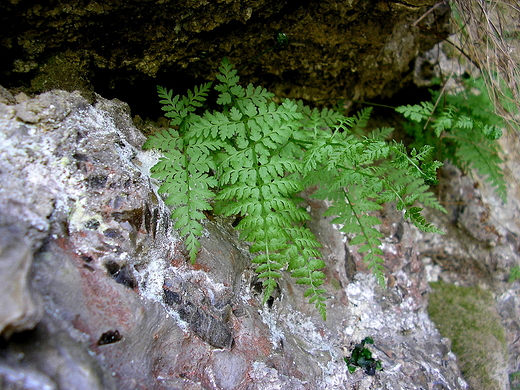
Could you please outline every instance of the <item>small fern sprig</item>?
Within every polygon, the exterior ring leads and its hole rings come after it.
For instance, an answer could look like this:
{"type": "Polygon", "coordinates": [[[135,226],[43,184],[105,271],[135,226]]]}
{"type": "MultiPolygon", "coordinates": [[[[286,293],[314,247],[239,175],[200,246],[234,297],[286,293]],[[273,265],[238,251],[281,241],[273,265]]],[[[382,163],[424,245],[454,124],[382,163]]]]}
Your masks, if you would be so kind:
{"type": "Polygon", "coordinates": [[[368,199],[365,195],[362,186],[351,186],[348,190],[342,189],[344,200],[341,202],[335,202],[334,206],[328,209],[326,215],[338,215],[332,222],[342,224],[341,231],[355,236],[349,242],[350,245],[359,245],[358,252],[364,254],[363,259],[378,281],[381,285],[385,284],[382,253],[381,240],[383,236],[375,227],[381,223],[378,218],[368,214],[372,211],[381,209],[381,206],[375,202],[368,199]]]}
{"type": "Polygon", "coordinates": [[[158,91],[166,116],[171,119],[171,127],[149,137],[143,147],[147,149],[156,148],[164,153],[160,160],[152,169],[152,177],[161,181],[159,193],[166,194],[165,203],[174,207],[171,216],[176,220],[175,227],[185,239],[185,244],[193,263],[200,247],[198,237],[202,235],[203,227],[200,221],[205,218],[203,210],[211,210],[210,200],[215,196],[212,190],[217,184],[216,179],[210,175],[210,171],[216,168],[211,153],[220,147],[218,143],[195,139],[188,136],[188,130],[201,119],[195,112],[204,103],[211,84],[209,83],[188,92],[188,96],[172,98],[172,92],[158,86],[158,91]]]}
{"type": "Polygon", "coordinates": [[[327,291],[320,287],[324,283],[326,276],[320,269],[324,268],[325,264],[321,258],[321,254],[317,249],[320,245],[310,230],[301,225],[287,229],[285,231],[291,244],[284,253],[289,260],[289,265],[288,270],[291,271],[291,276],[297,279],[296,283],[309,286],[303,296],[309,298],[309,303],[314,303],[322,317],[326,319],[326,298],[324,295],[327,291]]]}
{"type": "Polygon", "coordinates": [[[305,224],[310,215],[298,205],[295,195],[303,189],[299,175],[301,147],[294,142],[301,125],[302,114],[298,112],[298,106],[289,100],[277,105],[271,99],[273,95],[264,89],[250,85],[245,88],[239,85],[235,71],[225,59],[220,69],[221,73],[217,78],[221,83],[214,87],[220,93],[216,102],[224,108],[214,113],[206,112],[201,120],[192,127],[192,135],[201,139],[212,138],[224,144],[216,158],[218,162],[215,176],[218,181],[215,209],[217,213],[227,216],[240,215],[241,219],[237,227],[241,232],[240,238],[252,243],[250,250],[254,255],[253,262],[257,264],[256,270],[263,281],[265,303],[274,290],[283,270],[291,270],[298,283],[310,286],[304,294],[318,309],[325,319],[325,290],[319,288],[326,276],[318,270],[325,264],[319,259],[319,244],[305,224]]]}
{"type": "Polygon", "coordinates": [[[366,124],[366,111],[350,121],[345,121],[331,129],[324,129],[315,136],[303,162],[303,171],[306,186],[318,185],[318,189],[314,192],[313,197],[331,201],[332,205],[324,214],[337,217],[332,222],[342,225],[340,230],[351,236],[350,244],[359,246],[358,251],[364,254],[363,258],[380,283],[384,283],[381,234],[375,227],[381,222],[372,213],[380,209],[382,203],[397,201],[398,208],[405,211],[405,217],[409,219],[422,230],[439,233],[438,229],[427,223],[420,213],[423,209],[413,205],[418,201],[440,210],[445,210],[429,191],[429,186],[425,183],[434,181],[437,168],[443,164],[430,160],[432,148],[425,148],[407,153],[403,145],[395,142],[388,143],[384,139],[390,134],[391,129],[374,130],[368,137],[361,135],[366,124]]]}
{"type": "Polygon", "coordinates": [[[503,172],[501,166],[503,162],[500,156],[501,150],[499,144],[490,139],[495,137],[492,130],[486,134],[485,129],[475,122],[473,128],[457,127],[452,130],[451,134],[445,136],[457,144],[457,149],[452,160],[465,170],[472,169],[476,169],[494,187],[496,192],[503,201],[507,203],[507,190],[503,172]]]}
{"type": "MultiPolygon", "coordinates": [[[[458,93],[443,95],[447,104],[441,107],[437,107],[431,102],[424,102],[415,105],[397,106],[396,111],[402,114],[407,118],[416,123],[416,125],[406,126],[407,131],[416,138],[416,144],[421,148],[428,144],[438,143],[438,158],[447,159],[465,171],[473,169],[479,172],[494,187],[496,192],[503,201],[507,202],[507,192],[503,172],[501,168],[500,147],[496,140],[500,138],[502,134],[500,127],[501,119],[485,108],[485,90],[476,96],[469,88],[458,93]]],[[[432,92],[433,98],[438,100],[438,94],[432,92]]]]}

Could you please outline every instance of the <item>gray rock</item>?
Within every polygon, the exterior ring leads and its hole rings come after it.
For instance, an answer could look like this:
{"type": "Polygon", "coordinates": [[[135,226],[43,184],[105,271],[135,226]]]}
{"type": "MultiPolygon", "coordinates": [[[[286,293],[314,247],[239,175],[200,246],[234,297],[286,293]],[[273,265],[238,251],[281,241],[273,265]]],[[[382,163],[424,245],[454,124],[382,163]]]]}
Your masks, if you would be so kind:
{"type": "Polygon", "coordinates": [[[0,205],[15,205],[1,208],[13,226],[25,232],[27,253],[33,257],[29,287],[42,297],[43,316],[29,325],[33,330],[13,334],[0,355],[0,377],[5,388],[31,388],[29,382],[51,389],[328,389],[429,388],[467,389],[453,355],[425,313],[425,270],[418,258],[409,228],[390,207],[385,214],[387,272],[393,283],[387,291],[377,286],[353,248],[346,248],[344,237],[319,215],[326,205],[312,202],[313,228],[322,241],[328,276],[325,286],[330,293],[327,323],[302,296],[303,289],[288,277],[281,280],[278,296],[263,307],[247,249],[226,221],[207,222],[198,264],[190,265],[165,206],[149,176],[149,168],[159,157],[154,153],[139,150],[144,139],[131,124],[125,103],[100,99],[94,108],[78,94],[55,91],[12,106],[16,115],[0,117],[0,182],[10,184],[0,191],[0,205]],[[374,337],[373,353],[385,369],[371,377],[360,370],[350,375],[343,359],[364,336],[374,337]]]}
{"type": "MultiPolygon", "coordinates": [[[[520,235],[518,195],[518,184],[520,180],[520,171],[518,167],[520,156],[517,149],[517,136],[513,134],[505,134],[499,141],[504,152],[504,169],[508,192],[508,200],[507,205],[497,196],[491,186],[474,172],[469,175],[463,175],[459,169],[448,164],[443,168],[439,188],[441,200],[447,207],[448,215],[432,213],[427,217],[448,234],[442,236],[423,234],[414,229],[413,234],[419,251],[421,260],[428,269],[428,281],[443,281],[461,286],[480,286],[493,292],[495,299],[495,307],[499,312],[505,332],[509,355],[507,365],[502,362],[503,358],[500,354],[490,353],[488,358],[493,361],[485,367],[494,371],[489,375],[497,377],[502,389],[509,389],[508,377],[519,371],[520,349],[517,344],[520,337],[520,312],[517,305],[520,300],[519,282],[510,283],[508,279],[512,268],[520,265],[520,258],[518,242],[520,235]],[[500,370],[491,369],[497,366],[500,370]]],[[[511,385],[518,385],[518,379],[514,379],[511,385]]]]}
{"type": "Polygon", "coordinates": [[[0,303],[0,332],[4,337],[8,338],[15,332],[31,329],[38,323],[42,315],[43,309],[38,299],[34,298],[29,287],[29,272],[31,268],[33,257],[33,251],[30,244],[16,225],[12,225],[0,224],[0,295],[2,299],[0,303]]]}
{"type": "Polygon", "coordinates": [[[0,86],[0,103],[5,104],[14,104],[16,101],[14,97],[11,92],[2,86],[0,86]]]}

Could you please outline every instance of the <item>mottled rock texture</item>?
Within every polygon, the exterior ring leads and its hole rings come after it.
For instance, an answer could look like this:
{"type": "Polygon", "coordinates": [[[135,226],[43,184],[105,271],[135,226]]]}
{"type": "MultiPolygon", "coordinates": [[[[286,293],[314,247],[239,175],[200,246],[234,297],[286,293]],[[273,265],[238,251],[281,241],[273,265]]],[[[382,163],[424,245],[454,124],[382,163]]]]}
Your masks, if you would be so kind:
{"type": "Polygon", "coordinates": [[[443,2],[416,24],[419,19],[439,1],[433,0],[402,1],[374,0],[335,0],[331,1],[257,0],[253,1],[231,0],[157,1],[141,0],[101,2],[79,0],[38,2],[12,1],[0,5],[0,25],[2,29],[0,44],[0,84],[19,87],[21,82],[31,85],[26,91],[41,92],[56,88],[72,91],[77,89],[111,95],[133,104],[135,110],[139,110],[137,98],[145,90],[152,96],[157,83],[181,90],[198,82],[212,80],[223,57],[228,57],[240,70],[244,81],[264,86],[281,97],[301,98],[323,104],[325,99],[366,99],[392,95],[412,79],[413,61],[419,52],[426,50],[445,36],[449,7],[443,2]],[[289,44],[280,49],[269,51],[248,65],[251,60],[276,44],[274,37],[280,31],[288,37],[289,44]]]}
{"type": "Polygon", "coordinates": [[[195,265],[189,264],[165,206],[147,172],[158,156],[140,150],[144,138],[131,123],[126,103],[99,98],[94,107],[77,93],[55,91],[30,99],[18,95],[19,104],[0,104],[0,180],[3,184],[0,193],[0,215],[14,227],[24,232],[32,262],[31,270],[14,280],[27,295],[34,294],[42,317],[8,335],[0,347],[0,384],[5,388],[28,389],[250,389],[443,389],[467,389],[447,340],[442,338],[426,315],[426,285],[424,268],[410,239],[410,228],[390,206],[383,214],[389,289],[382,289],[364,268],[357,254],[345,248],[344,238],[321,214],[326,205],[312,201],[312,227],[324,245],[323,252],[327,264],[328,320],[324,322],[312,305],[307,304],[301,287],[288,278],[281,279],[278,295],[264,307],[245,244],[239,242],[229,220],[207,222],[207,234],[195,265]],[[366,336],[374,337],[373,353],[385,370],[368,377],[361,369],[350,375],[343,359],[366,336]]]}
{"type": "MultiPolygon", "coordinates": [[[[520,266],[520,190],[520,159],[518,134],[506,132],[498,141],[503,151],[502,155],[504,176],[507,186],[507,203],[501,200],[484,178],[472,172],[465,174],[455,167],[448,164],[442,169],[437,190],[439,196],[449,213],[445,215],[429,215],[436,220],[435,224],[448,234],[444,236],[418,234],[415,240],[430,281],[441,281],[469,288],[482,288],[491,292],[494,299],[494,307],[488,310],[498,310],[507,342],[508,360],[505,364],[501,362],[503,346],[497,343],[493,349],[483,356],[479,349],[472,350],[468,348],[460,357],[461,365],[477,367],[481,373],[472,377],[470,373],[465,374],[474,389],[490,389],[486,377],[495,377],[500,384],[499,388],[520,389],[520,301],[520,281],[509,280],[513,270],[520,266]],[[476,359],[466,359],[463,354],[480,356],[476,359]]],[[[459,59],[460,53],[455,52],[444,43],[435,47],[416,62],[417,75],[416,82],[422,85],[426,79],[449,74],[461,75],[465,73],[477,78],[480,72],[473,64],[459,59]]],[[[448,310],[441,310],[445,324],[439,324],[439,328],[452,326],[460,320],[460,316],[449,317],[448,310]]],[[[473,345],[479,346],[477,342],[467,344],[463,339],[453,341],[465,346],[473,345]]],[[[486,329],[482,329],[481,338],[485,337],[486,329]]],[[[450,86],[457,85],[454,78],[450,86]]]]}

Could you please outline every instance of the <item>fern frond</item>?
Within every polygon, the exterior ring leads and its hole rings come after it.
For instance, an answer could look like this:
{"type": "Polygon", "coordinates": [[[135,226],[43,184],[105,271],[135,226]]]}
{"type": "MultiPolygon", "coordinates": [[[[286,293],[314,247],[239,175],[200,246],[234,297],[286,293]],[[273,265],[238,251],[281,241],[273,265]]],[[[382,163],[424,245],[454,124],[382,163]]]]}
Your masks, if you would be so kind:
{"type": "Polygon", "coordinates": [[[165,153],[164,157],[152,169],[152,177],[162,180],[158,193],[166,194],[165,203],[174,207],[171,218],[176,219],[175,228],[181,230],[181,236],[185,236],[190,239],[186,241],[191,260],[193,263],[200,246],[194,237],[202,235],[202,226],[199,221],[205,218],[202,210],[211,210],[210,200],[214,197],[214,193],[209,189],[217,185],[216,179],[206,174],[213,166],[213,162],[209,157],[208,148],[195,146],[188,146],[184,151],[174,150],[165,153]],[[186,158],[185,153],[191,152],[192,159],[186,158]]]}
{"type": "Polygon", "coordinates": [[[173,92],[158,86],[159,96],[167,117],[171,118],[171,126],[178,126],[179,130],[167,129],[150,136],[145,144],[145,148],[157,148],[163,152],[163,156],[152,169],[152,177],[161,181],[159,193],[165,195],[165,203],[173,207],[172,218],[176,221],[174,227],[180,230],[181,236],[185,237],[185,244],[193,263],[200,247],[197,237],[201,235],[203,228],[200,222],[205,217],[202,211],[211,209],[210,201],[215,197],[211,189],[217,185],[216,179],[208,174],[216,167],[211,153],[223,146],[220,142],[211,141],[207,139],[193,138],[189,128],[200,121],[200,117],[194,113],[196,109],[202,106],[212,83],[208,83],[187,92],[187,96],[180,96],[172,97],[173,92]]]}
{"type": "Polygon", "coordinates": [[[392,201],[397,200],[397,208],[401,210],[413,205],[417,202],[425,206],[445,213],[447,212],[438,200],[430,190],[430,186],[421,180],[416,180],[413,176],[406,175],[406,171],[400,170],[392,170],[389,166],[386,172],[386,179],[390,181],[387,182],[385,187],[394,190],[394,195],[392,201]]]}
{"type": "Polygon", "coordinates": [[[207,111],[201,119],[193,124],[190,128],[190,137],[205,139],[219,139],[223,141],[229,138],[243,134],[244,130],[244,125],[241,121],[232,120],[229,116],[219,112],[212,113],[207,111]]]}
{"type": "Polygon", "coordinates": [[[257,106],[271,100],[274,96],[274,94],[269,92],[265,89],[259,86],[255,88],[252,84],[249,84],[246,89],[245,94],[245,98],[249,99],[257,106]]]}
{"type": "MultiPolygon", "coordinates": [[[[307,286],[304,295],[326,319],[325,276],[317,239],[305,224],[310,218],[297,195],[307,186],[318,185],[313,197],[331,201],[332,205],[325,215],[335,215],[334,223],[340,223],[368,264],[380,282],[384,282],[382,263],[381,234],[375,227],[381,222],[371,213],[380,209],[383,202],[395,200],[415,224],[428,231],[436,230],[419,215],[421,209],[412,205],[418,200],[432,207],[440,207],[428,191],[424,179],[432,179],[439,164],[429,160],[430,148],[420,148],[408,154],[404,148],[386,141],[392,129],[382,128],[363,135],[372,109],[364,109],[354,117],[348,118],[331,109],[316,110],[287,99],[280,104],[273,101],[273,94],[260,87],[239,85],[238,71],[224,58],[214,88],[218,93],[217,102],[222,108],[213,111],[197,112],[205,103],[211,84],[205,84],[187,92],[187,96],[173,96],[173,92],[158,86],[160,101],[173,127],[150,136],[144,147],[161,149],[163,156],[152,169],[152,177],[161,181],[159,192],[171,207],[174,226],[184,238],[193,262],[200,246],[198,238],[203,233],[203,211],[213,209],[215,214],[241,217],[237,226],[241,239],[249,242],[254,264],[264,287],[263,303],[268,301],[284,271],[289,271],[298,284],[307,286]],[[383,163],[390,157],[394,158],[392,163],[383,163]]],[[[410,116],[430,115],[428,105],[408,109],[410,116]]],[[[487,134],[492,138],[494,129],[487,129],[487,134]]]]}
{"type": "MultiPolygon", "coordinates": [[[[443,94],[443,100],[449,104],[438,109],[433,114],[433,106],[431,102],[424,102],[419,105],[398,107],[396,111],[417,122],[421,123],[421,126],[406,126],[407,132],[416,138],[416,144],[422,145],[435,143],[439,144],[438,153],[441,160],[447,159],[464,170],[474,169],[484,176],[489,183],[495,187],[496,192],[505,203],[506,199],[506,188],[502,170],[501,171],[500,146],[495,142],[502,134],[499,125],[503,124],[503,120],[492,112],[486,90],[481,88],[479,93],[473,93],[473,87],[482,88],[482,79],[463,81],[467,86],[465,90],[455,94],[443,94]],[[423,121],[431,125],[431,129],[422,125],[423,121]]],[[[431,171],[427,176],[431,178],[434,172],[439,166],[435,164],[430,166],[422,166],[424,171],[431,171]]],[[[433,101],[439,101],[439,92],[432,92],[433,101]]],[[[427,184],[431,184],[430,180],[426,180],[427,184]]]]}
{"type": "Polygon", "coordinates": [[[406,170],[394,169],[390,167],[386,167],[384,180],[386,190],[381,194],[382,198],[381,201],[387,201],[392,199],[397,201],[396,208],[399,210],[405,210],[404,218],[410,220],[417,227],[425,232],[432,233],[445,234],[431,224],[427,223],[421,214],[422,208],[413,205],[418,202],[431,208],[447,213],[445,209],[429,190],[429,186],[421,180],[406,174],[406,170]]]}
{"type": "Polygon", "coordinates": [[[319,287],[324,283],[326,276],[319,270],[325,267],[325,263],[321,259],[321,253],[316,249],[321,246],[308,228],[301,227],[290,228],[285,231],[292,245],[285,253],[289,260],[289,269],[292,277],[296,279],[296,283],[309,286],[303,296],[309,298],[309,303],[313,303],[324,320],[326,320],[326,297],[324,297],[326,290],[319,287]]]}
{"type": "Polygon", "coordinates": [[[410,219],[414,224],[417,227],[421,230],[427,233],[431,233],[444,234],[443,232],[430,223],[427,223],[424,217],[420,213],[423,209],[419,207],[412,207],[405,211],[404,217],[410,219]]]}
{"type": "Polygon", "coordinates": [[[221,92],[229,89],[238,85],[239,80],[239,76],[237,75],[237,71],[229,61],[227,58],[223,58],[221,65],[219,68],[220,73],[216,74],[216,78],[222,83],[215,86],[216,90],[221,92]]]}
{"type": "Polygon", "coordinates": [[[426,102],[426,101],[416,105],[412,105],[400,106],[396,108],[396,111],[402,114],[407,118],[411,119],[413,121],[417,122],[421,122],[427,120],[433,113],[434,109],[434,105],[430,102],[426,102]]]}
{"type": "Polygon", "coordinates": [[[182,139],[177,131],[171,128],[167,128],[150,136],[144,144],[143,147],[145,150],[155,148],[160,150],[164,152],[184,147],[182,139]]]}
{"type": "Polygon", "coordinates": [[[483,134],[486,138],[487,139],[491,141],[495,141],[502,137],[502,130],[496,126],[487,124],[483,124],[482,126],[482,130],[483,134]]]}
{"type": "Polygon", "coordinates": [[[451,129],[453,126],[456,112],[456,108],[452,106],[447,106],[433,122],[432,126],[434,130],[435,136],[440,137],[443,131],[451,129]]]}
{"type": "MultiPolygon", "coordinates": [[[[323,295],[326,293],[326,289],[318,288],[325,282],[325,274],[320,271],[313,270],[313,267],[307,264],[301,268],[297,269],[291,273],[291,276],[296,279],[296,283],[310,286],[304,293],[304,297],[309,298],[309,303],[313,303],[324,320],[326,320],[326,299],[323,295]]],[[[322,269],[325,265],[322,261],[318,267],[322,269]]]]}
{"type": "Polygon", "coordinates": [[[374,130],[369,133],[368,138],[372,138],[371,139],[383,141],[388,139],[393,131],[394,131],[394,128],[390,127],[381,127],[383,128],[378,128],[374,130]]]}
{"type": "Polygon", "coordinates": [[[287,263],[287,259],[282,253],[289,245],[284,233],[284,227],[290,226],[291,220],[278,219],[276,224],[268,223],[273,221],[268,218],[271,211],[263,203],[259,211],[261,211],[255,215],[244,217],[245,222],[241,225],[242,230],[241,237],[246,240],[254,242],[251,246],[250,251],[255,254],[253,262],[258,264],[256,271],[263,280],[264,291],[263,304],[270,297],[276,285],[276,279],[281,277],[280,270],[286,267],[287,263]],[[249,223],[250,218],[255,219],[255,224],[249,223]],[[243,229],[248,227],[251,229],[243,229]]]}
{"type": "Polygon", "coordinates": [[[368,164],[372,164],[373,162],[387,157],[390,151],[390,147],[385,141],[371,138],[367,138],[362,141],[363,148],[360,153],[358,159],[358,164],[361,165],[368,164]]]}
{"type": "Polygon", "coordinates": [[[381,223],[379,219],[368,214],[370,210],[379,210],[381,206],[365,197],[363,193],[364,189],[359,186],[351,186],[348,190],[342,189],[336,191],[333,205],[323,215],[336,216],[332,223],[341,224],[340,230],[346,233],[356,235],[350,241],[350,245],[359,245],[358,253],[366,253],[363,258],[378,280],[378,282],[384,285],[384,276],[382,266],[383,260],[381,256],[384,252],[379,248],[382,243],[380,239],[383,235],[374,227],[381,223]]]}
{"type": "Polygon", "coordinates": [[[195,112],[197,108],[202,107],[206,99],[208,92],[211,87],[211,83],[207,83],[200,86],[196,86],[193,91],[188,91],[188,96],[176,96],[172,99],[173,91],[169,91],[165,88],[157,86],[157,90],[160,98],[161,98],[160,103],[163,104],[162,110],[166,112],[165,116],[171,119],[170,125],[175,126],[179,125],[190,117],[191,113],[195,112]]]}
{"type": "Polygon", "coordinates": [[[307,130],[313,130],[316,136],[318,131],[330,131],[329,128],[335,126],[339,122],[346,120],[344,116],[335,110],[325,108],[321,110],[307,106],[300,100],[297,103],[297,111],[302,114],[301,125],[307,130]]]}
{"type": "Polygon", "coordinates": [[[454,140],[458,146],[456,153],[456,161],[463,167],[477,170],[489,182],[494,186],[497,193],[505,203],[507,200],[507,189],[503,172],[501,168],[502,161],[499,155],[499,145],[495,142],[489,140],[481,133],[473,129],[465,131],[456,129],[454,132],[454,140]]]}
{"type": "Polygon", "coordinates": [[[305,185],[318,185],[318,189],[311,195],[318,199],[328,199],[333,204],[324,214],[334,216],[333,223],[341,224],[341,231],[353,236],[349,244],[359,246],[358,251],[364,254],[363,258],[375,275],[380,283],[384,282],[382,263],[381,234],[375,227],[381,222],[369,213],[381,209],[381,203],[397,200],[400,208],[405,210],[413,223],[426,230],[433,231],[433,226],[427,224],[417,210],[412,208],[415,202],[421,200],[438,209],[444,209],[428,190],[425,180],[434,178],[436,169],[441,163],[428,160],[432,148],[425,147],[408,154],[403,145],[395,143],[389,144],[378,138],[354,138],[346,136],[334,138],[333,143],[318,138],[308,150],[314,161],[304,160],[305,185]],[[381,159],[386,159],[392,154],[394,158],[391,163],[374,164],[381,159]]]}
{"type": "Polygon", "coordinates": [[[417,178],[423,179],[426,183],[433,184],[437,184],[436,173],[438,168],[442,166],[443,164],[437,161],[428,161],[434,149],[431,145],[424,145],[418,150],[414,148],[409,155],[403,144],[394,141],[392,148],[393,153],[395,154],[392,164],[397,168],[406,170],[406,173],[417,178]]]}
{"type": "Polygon", "coordinates": [[[367,107],[360,110],[353,118],[353,122],[350,126],[350,131],[355,134],[359,136],[363,136],[371,114],[374,107],[367,107]]]}

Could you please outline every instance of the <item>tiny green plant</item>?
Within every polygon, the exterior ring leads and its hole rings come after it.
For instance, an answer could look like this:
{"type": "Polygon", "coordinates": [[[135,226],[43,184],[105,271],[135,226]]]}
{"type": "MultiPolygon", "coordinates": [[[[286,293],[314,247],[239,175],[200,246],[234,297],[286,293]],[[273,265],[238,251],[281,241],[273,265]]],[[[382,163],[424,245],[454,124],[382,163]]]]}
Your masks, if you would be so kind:
{"type": "Polygon", "coordinates": [[[366,135],[361,134],[371,111],[367,108],[354,117],[346,117],[330,109],[317,110],[288,99],[276,104],[273,94],[261,87],[240,86],[237,72],[225,58],[216,77],[218,82],[214,87],[209,83],[196,87],[185,96],[177,96],[163,87],[157,87],[165,115],[171,120],[170,127],[150,136],[144,147],[159,149],[164,155],[152,169],[152,176],[160,181],[159,192],[165,196],[165,202],[173,208],[172,216],[189,253],[191,261],[195,261],[200,245],[198,239],[203,233],[204,212],[211,210],[216,214],[231,217],[240,216],[237,226],[241,239],[249,243],[256,269],[263,282],[265,303],[277,285],[277,281],[286,270],[300,284],[307,286],[304,294],[316,307],[324,319],[326,315],[326,291],[322,287],[326,275],[320,270],[325,266],[319,251],[320,244],[307,226],[310,217],[298,195],[304,189],[315,189],[311,197],[330,201],[331,205],[326,214],[336,217],[332,222],[340,225],[342,231],[351,237],[350,245],[359,245],[358,250],[381,284],[385,284],[380,234],[376,227],[381,222],[374,214],[383,203],[395,201],[405,217],[425,232],[442,233],[423,218],[418,202],[435,209],[444,210],[429,189],[429,183],[435,183],[436,171],[442,164],[431,159],[432,147],[426,146],[408,152],[402,144],[385,140],[391,132],[390,128],[377,129],[366,135]],[[206,109],[208,94],[212,89],[217,92],[216,110],[206,109]]]}
{"type": "Polygon", "coordinates": [[[509,282],[511,283],[517,280],[520,280],[520,266],[517,265],[517,266],[512,267],[511,270],[509,278],[509,282]]]}
{"type": "Polygon", "coordinates": [[[376,371],[382,371],[382,366],[380,360],[375,360],[372,356],[372,352],[364,345],[375,343],[371,337],[365,337],[360,343],[355,345],[350,357],[345,357],[344,360],[346,363],[350,373],[352,373],[358,368],[364,369],[366,374],[371,376],[375,375],[376,371]]]}
{"type": "Polygon", "coordinates": [[[509,374],[509,379],[511,390],[520,390],[520,371],[516,371],[516,372],[509,374]]]}
{"type": "Polygon", "coordinates": [[[501,149],[496,140],[500,138],[502,134],[501,128],[504,124],[502,118],[493,113],[491,104],[482,79],[464,81],[465,88],[456,93],[440,95],[440,93],[432,91],[432,101],[426,101],[419,104],[402,106],[395,109],[413,122],[405,126],[406,131],[414,137],[415,142],[412,146],[419,147],[426,145],[435,145],[438,159],[442,160],[446,159],[466,172],[475,169],[480,174],[494,187],[496,192],[503,201],[507,202],[507,192],[503,172],[500,165],[502,161],[500,157],[501,149]]]}

